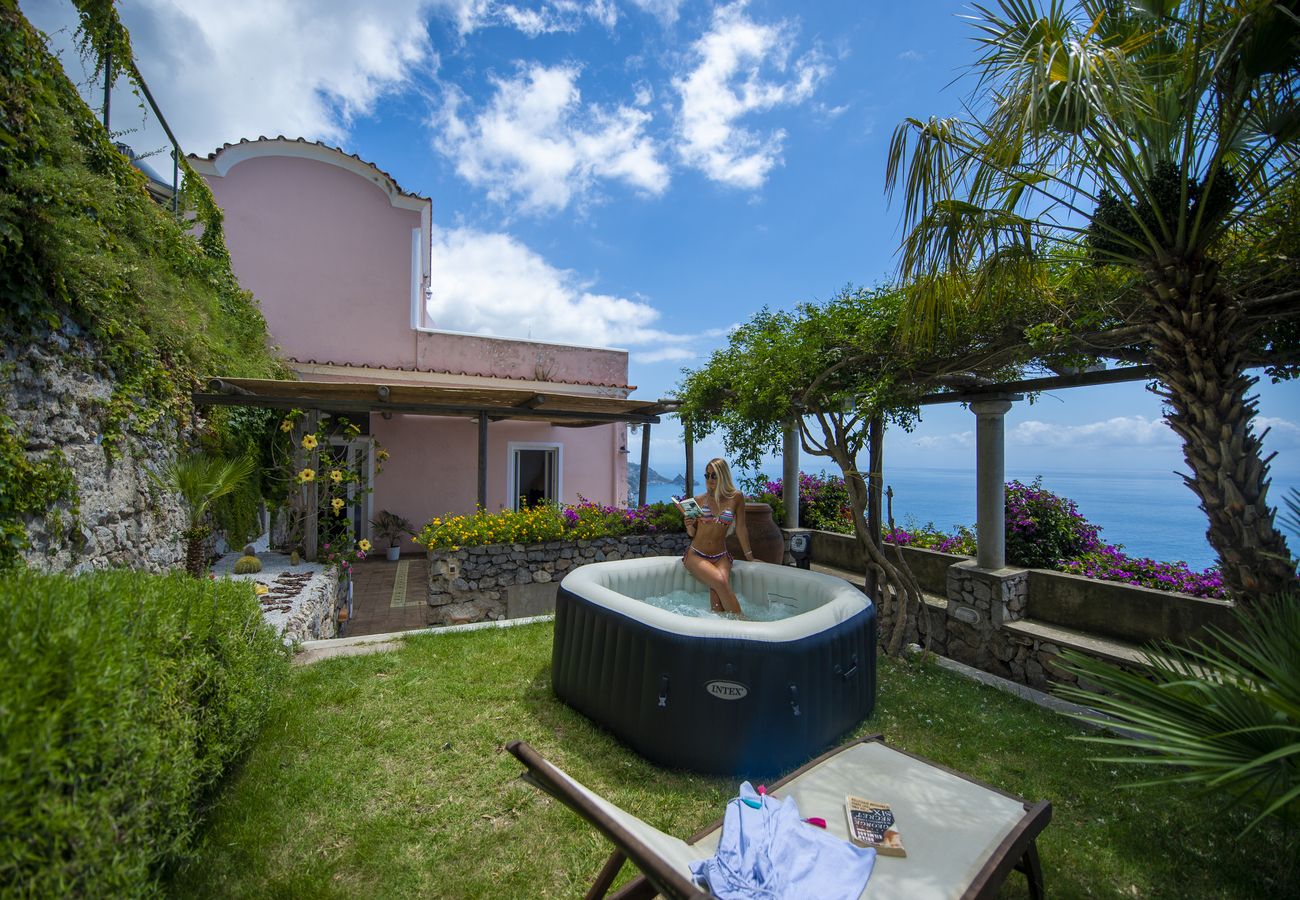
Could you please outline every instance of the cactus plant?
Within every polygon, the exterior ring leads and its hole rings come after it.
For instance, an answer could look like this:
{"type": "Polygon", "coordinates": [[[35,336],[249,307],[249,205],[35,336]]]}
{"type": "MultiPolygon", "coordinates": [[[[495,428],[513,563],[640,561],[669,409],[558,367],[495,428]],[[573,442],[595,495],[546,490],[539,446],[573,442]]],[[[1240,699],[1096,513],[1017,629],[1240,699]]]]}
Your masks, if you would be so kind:
{"type": "Polygon", "coordinates": [[[262,571],[262,563],[255,555],[245,555],[238,559],[234,565],[233,570],[234,574],[250,574],[262,571]]]}

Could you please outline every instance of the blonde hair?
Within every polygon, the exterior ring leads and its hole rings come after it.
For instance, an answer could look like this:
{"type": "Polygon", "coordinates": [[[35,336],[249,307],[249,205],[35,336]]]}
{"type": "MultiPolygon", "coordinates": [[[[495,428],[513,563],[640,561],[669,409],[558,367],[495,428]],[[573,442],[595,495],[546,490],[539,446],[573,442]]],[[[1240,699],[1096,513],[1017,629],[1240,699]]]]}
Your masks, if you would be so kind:
{"type": "Polygon", "coordinates": [[[711,467],[717,476],[715,483],[711,491],[707,490],[708,486],[706,481],[706,489],[717,508],[720,509],[724,499],[728,499],[740,492],[734,482],[728,465],[723,458],[714,458],[705,465],[705,472],[711,467]]]}

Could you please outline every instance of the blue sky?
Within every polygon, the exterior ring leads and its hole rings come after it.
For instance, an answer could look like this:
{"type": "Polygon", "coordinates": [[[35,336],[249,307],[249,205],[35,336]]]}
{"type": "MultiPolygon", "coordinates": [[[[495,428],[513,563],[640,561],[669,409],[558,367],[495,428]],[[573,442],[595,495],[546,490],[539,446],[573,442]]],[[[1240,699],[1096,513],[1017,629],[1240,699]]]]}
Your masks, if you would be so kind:
{"type": "MultiPolygon", "coordinates": [[[[377,164],[407,189],[433,198],[434,322],[456,330],[626,348],[637,398],[671,397],[682,368],[701,365],[731,327],[760,309],[829,298],[846,284],[874,284],[895,272],[898,212],[884,196],[884,160],[890,133],[904,117],[956,113],[967,87],[951,84],[973,57],[972,29],[960,19],[964,5],[946,0],[716,3],[705,0],[392,0],[372,5],[330,0],[134,0],[121,8],[146,79],[187,152],[207,154],[223,143],[265,134],[324,140],[377,164]]],[[[1007,418],[1009,468],[1168,471],[1182,467],[1178,441],[1160,421],[1160,403],[1139,384],[1068,390],[1017,405],[1007,418]]],[[[974,415],[958,407],[928,407],[916,432],[889,435],[887,465],[973,467],[974,415]]],[[[1259,386],[1261,418],[1280,484],[1300,481],[1300,386],[1259,386]]],[[[118,92],[113,123],[135,146],[153,150],[165,143],[128,93],[118,92]]],[[[23,0],[22,9],[65,48],[72,5],[64,0],[23,0]]],[[[671,473],[681,468],[680,429],[670,420],[653,430],[651,465],[671,473]]],[[[697,450],[704,456],[722,452],[713,439],[697,450]]]]}

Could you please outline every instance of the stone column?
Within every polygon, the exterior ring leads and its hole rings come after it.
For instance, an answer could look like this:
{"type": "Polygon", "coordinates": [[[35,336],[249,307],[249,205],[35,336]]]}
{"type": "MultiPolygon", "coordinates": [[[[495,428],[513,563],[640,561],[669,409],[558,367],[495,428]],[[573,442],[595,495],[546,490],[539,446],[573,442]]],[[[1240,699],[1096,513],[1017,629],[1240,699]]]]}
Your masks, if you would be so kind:
{"type": "Polygon", "coordinates": [[[983,569],[1002,569],[1005,565],[1005,531],[1004,494],[1005,472],[1004,416],[1011,407],[1012,394],[972,402],[970,407],[977,417],[976,443],[977,447],[977,565],[983,569]]]}
{"type": "Polygon", "coordinates": [[[785,427],[783,446],[783,501],[785,512],[784,529],[800,528],[799,507],[799,457],[800,443],[798,422],[792,421],[785,427]]]}

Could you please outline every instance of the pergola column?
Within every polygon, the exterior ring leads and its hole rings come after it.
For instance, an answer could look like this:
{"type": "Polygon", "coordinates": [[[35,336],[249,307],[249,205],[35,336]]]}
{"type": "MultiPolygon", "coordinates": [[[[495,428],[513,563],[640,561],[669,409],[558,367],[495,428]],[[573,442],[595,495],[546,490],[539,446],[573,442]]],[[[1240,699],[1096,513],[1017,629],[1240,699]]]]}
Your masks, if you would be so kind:
{"type": "Polygon", "coordinates": [[[783,502],[785,510],[784,528],[800,528],[799,505],[799,470],[800,460],[799,423],[795,419],[785,426],[783,442],[783,502]]]}
{"type": "Polygon", "coordinates": [[[649,460],[650,438],[650,422],[642,424],[642,439],[638,491],[638,506],[646,506],[649,460]]]}
{"type": "Polygon", "coordinates": [[[1005,514],[1004,495],[1005,473],[1005,415],[1012,405],[1011,399],[1018,399],[1017,395],[1002,395],[972,402],[970,408],[977,418],[976,436],[977,468],[977,565],[983,569],[1002,569],[1005,565],[1005,514]]]}
{"type": "Polygon", "coordinates": [[[683,430],[685,457],[684,487],[686,496],[694,497],[694,448],[689,422],[682,421],[683,430]]]}

